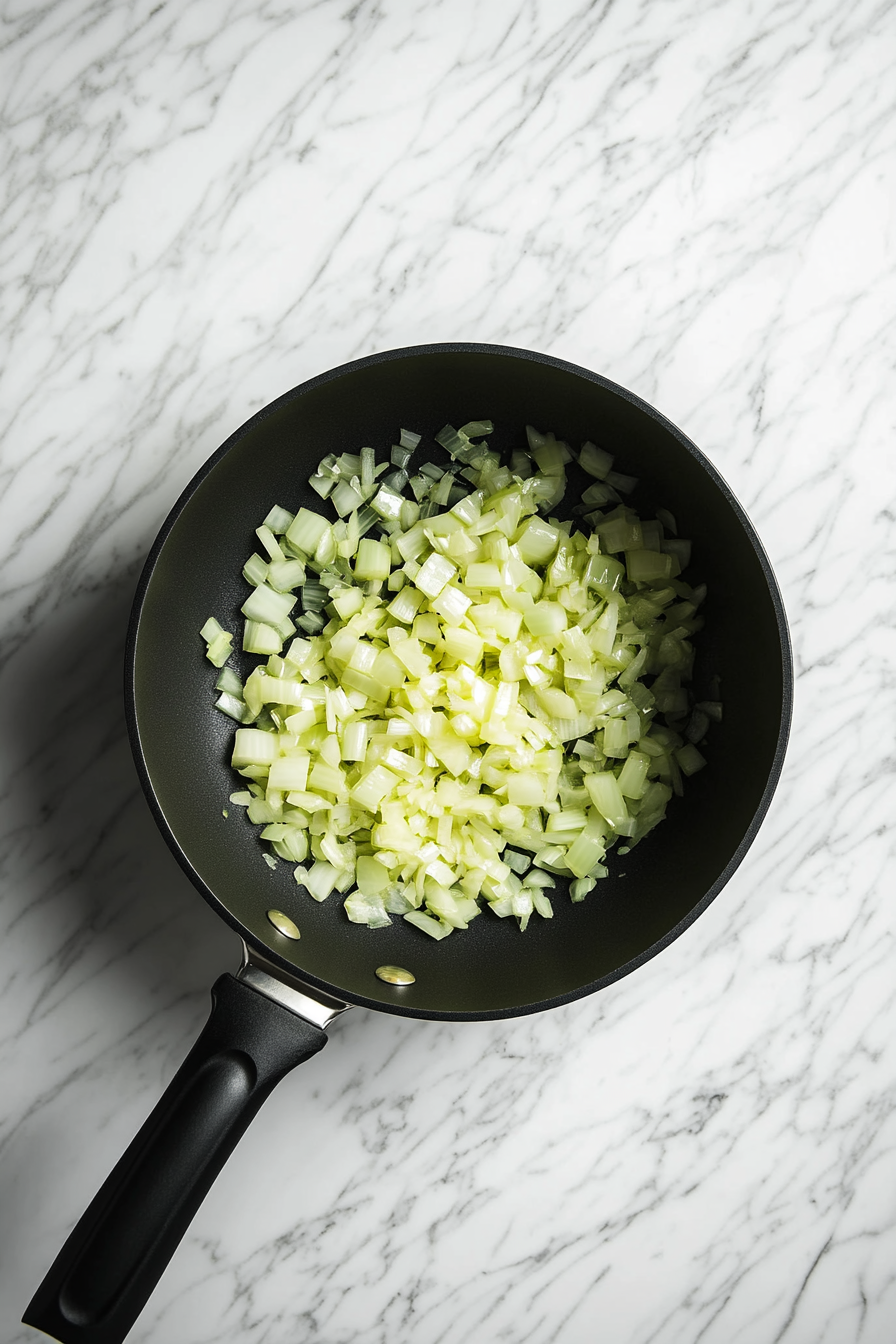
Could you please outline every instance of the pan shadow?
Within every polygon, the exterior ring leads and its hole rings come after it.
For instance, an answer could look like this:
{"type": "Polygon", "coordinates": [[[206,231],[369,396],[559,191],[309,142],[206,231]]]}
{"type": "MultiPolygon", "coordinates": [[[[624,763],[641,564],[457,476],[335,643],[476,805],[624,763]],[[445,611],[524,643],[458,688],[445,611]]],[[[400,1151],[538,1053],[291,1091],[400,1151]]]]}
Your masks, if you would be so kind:
{"type": "MultiPolygon", "coordinates": [[[[123,676],[125,635],[137,577],[136,565],[97,590],[73,597],[64,609],[33,630],[8,660],[2,675],[4,738],[24,824],[15,840],[19,906],[12,918],[22,934],[19,1028],[41,1043],[51,1022],[56,1061],[36,1069],[20,1115],[10,1117],[0,1180],[0,1265],[15,1260],[22,1227],[35,1224],[35,1211],[53,1207],[53,1161],[46,1158],[57,1144],[71,1148],[70,1118],[62,1101],[76,1055],[93,1071],[114,1053],[133,1047],[136,1070],[157,1076],[160,1048],[168,1077],[176,1070],[209,1011],[209,988],[222,972],[237,969],[240,943],[207,906],[179,868],[156,827],[139,784],[130,749],[124,711],[123,676]],[[84,1054],[84,1037],[99,1041],[96,1058],[84,1054]]],[[[345,1068],[339,1051],[330,1050],[323,1070],[345,1068]]],[[[16,1292],[23,1308],[37,1281],[16,1292]]],[[[110,1139],[109,1167],[120,1155],[110,1139]]]]}
{"type": "Polygon", "coordinates": [[[186,1000],[205,975],[238,961],[238,948],[179,870],[157,830],[142,793],[131,755],[124,713],[123,672],[125,636],[137,575],[134,567],[99,591],[74,599],[63,614],[35,631],[8,668],[8,701],[16,706],[7,731],[13,754],[24,762],[19,778],[27,816],[34,818],[35,898],[48,911],[66,908],[65,920],[43,922],[46,935],[41,948],[56,975],[73,986],[115,963],[125,965],[130,993],[150,1012],[160,984],[166,984],[169,997],[186,1000]]]}

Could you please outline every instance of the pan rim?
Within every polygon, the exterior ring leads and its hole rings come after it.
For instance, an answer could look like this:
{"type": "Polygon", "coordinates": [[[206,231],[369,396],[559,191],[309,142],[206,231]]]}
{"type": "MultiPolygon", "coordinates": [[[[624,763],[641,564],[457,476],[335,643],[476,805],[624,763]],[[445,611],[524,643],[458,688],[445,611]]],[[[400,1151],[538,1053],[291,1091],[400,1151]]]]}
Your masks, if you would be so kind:
{"type": "Polygon", "coordinates": [[[439,1021],[496,1021],[551,1010],[594,994],[637,970],[675,941],[703,913],[733,876],[755,839],[780,780],[792,721],[794,680],[792,648],[783,598],[765,549],[748,515],[712,462],[675,424],[636,394],[600,374],[553,355],[522,348],[475,342],[438,342],[379,351],[317,374],[292,388],[263,407],[239,426],[197,470],[166,516],[149,551],[137,583],[126,636],[124,667],[125,714],[129,740],[141,786],[154,819],[179,865],[213,911],[253,949],[277,967],[287,979],[359,1007],[417,1019],[439,1021]],[[274,948],[255,937],[202,879],[178,841],[158,801],[141,742],[136,705],[136,659],[141,613],[155,567],[167,540],[189,500],[222,459],[258,425],[285,406],[317,388],[365,368],[402,359],[448,354],[468,354],[509,358],[545,365],[591,382],[634,406],[674,437],[708,475],[735,514],[759,562],[772,604],[780,644],[782,688],[780,720],[768,778],[748,828],[723,871],[697,904],[655,943],[609,974],[570,991],[545,1000],[480,1011],[447,1011],[373,1000],[296,968],[274,948]]]}

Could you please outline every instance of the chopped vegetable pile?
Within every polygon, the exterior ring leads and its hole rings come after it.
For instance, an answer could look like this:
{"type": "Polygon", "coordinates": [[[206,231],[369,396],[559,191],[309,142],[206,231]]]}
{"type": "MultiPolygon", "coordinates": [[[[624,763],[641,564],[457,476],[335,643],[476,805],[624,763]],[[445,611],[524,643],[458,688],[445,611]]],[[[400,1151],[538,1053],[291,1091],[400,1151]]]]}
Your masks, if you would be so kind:
{"type": "Polygon", "coordinates": [[[574,456],[593,480],[574,510],[586,530],[552,515],[566,492],[567,444],[528,428],[528,451],[515,451],[506,466],[485,441],[492,423],[479,420],[434,436],[452,460],[447,470],[428,462],[407,476],[420,436],[403,430],[389,462],[377,465],[372,447],[323,459],[310,485],[334,507],[337,521],[309,509],[273,508],[257,531],[263,554],[252,554],[242,573],[253,589],[243,606],[243,650],[264,660],[242,681],[226,664],[234,638],[212,618],[202,627],[209,658],[221,670],[217,707],[238,722],[231,763],[249,785],[233,795],[280,859],[295,864],[295,878],[318,902],[339,891],[349,920],[377,929],[398,914],[437,940],[467,926],[487,906],[498,917],[516,916],[523,931],[533,913],[550,919],[554,875],[569,876],[571,900],[580,902],[606,873],[605,854],[621,838],[625,853],[660,821],[681,780],[706,764],[696,745],[722,710],[717,701],[691,706],[688,688],[704,590],[679,578],[691,551],[668,512],[649,522],[620,500],[637,482],[614,471],[612,455],[589,442],[574,456]]]}

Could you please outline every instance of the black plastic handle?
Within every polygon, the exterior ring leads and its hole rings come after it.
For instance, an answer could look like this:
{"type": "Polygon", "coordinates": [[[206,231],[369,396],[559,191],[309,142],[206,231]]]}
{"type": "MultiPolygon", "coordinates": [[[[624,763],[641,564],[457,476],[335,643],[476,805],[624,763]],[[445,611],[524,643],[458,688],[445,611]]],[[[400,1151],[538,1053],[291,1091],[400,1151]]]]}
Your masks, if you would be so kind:
{"type": "Polygon", "coordinates": [[[120,1344],[130,1330],[223,1165],[267,1096],[286,1073],[324,1047],[327,1034],[227,973],[212,988],[212,1010],[204,1029],[165,1093],[76,1226],[29,1305],[22,1320],[65,1344],[120,1344]]]}

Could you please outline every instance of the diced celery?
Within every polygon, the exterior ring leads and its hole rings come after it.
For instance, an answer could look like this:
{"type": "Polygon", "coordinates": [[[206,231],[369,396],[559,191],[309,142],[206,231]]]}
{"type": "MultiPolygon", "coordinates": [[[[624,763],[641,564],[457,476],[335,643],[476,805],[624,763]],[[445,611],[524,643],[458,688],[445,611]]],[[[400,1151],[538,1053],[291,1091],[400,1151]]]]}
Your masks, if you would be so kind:
{"type": "MultiPolygon", "coordinates": [[[[420,437],[404,430],[389,463],[376,464],[372,447],[324,459],[311,483],[342,518],[334,524],[312,510],[272,508],[257,532],[266,559],[254,554],[243,571],[253,590],[244,604],[243,649],[267,660],[245,680],[226,670],[218,679],[218,707],[238,722],[232,763],[251,783],[244,804],[278,857],[296,864],[295,879],[317,900],[342,892],[348,919],[375,929],[401,914],[434,939],[467,926],[485,899],[499,917],[516,916],[522,931],[533,915],[551,919],[550,873],[571,876],[570,897],[578,902],[606,872],[605,852],[622,835],[634,845],[663,818],[668,800],[705,761],[695,745],[722,714],[717,700],[691,707],[687,690],[704,591],[677,579],[691,543],[664,539],[675,519],[641,520],[615,493],[634,489],[635,480],[614,471],[610,453],[586,442],[577,458],[594,480],[572,512],[594,524],[589,536],[548,515],[563,497],[571,450],[552,435],[527,429],[531,455],[515,449],[509,468],[481,440],[492,423],[475,420],[435,436],[457,461],[448,471],[430,462],[408,483],[405,468],[420,437]],[[296,588],[302,592],[301,615],[292,616],[296,588]],[[375,525],[382,541],[366,537],[375,525]]],[[[231,639],[212,617],[203,629],[212,661],[229,654],[231,639]]]]}
{"type": "Polygon", "coordinates": [[[305,555],[313,556],[322,539],[330,529],[330,525],[326,519],[320,515],[304,508],[300,508],[295,518],[285,534],[289,542],[305,555]]]}
{"type": "Polygon", "coordinates": [[[515,542],[521,559],[529,565],[543,565],[552,558],[559,540],[559,530],[554,525],[539,518],[530,518],[515,542]]]}
{"type": "Polygon", "coordinates": [[[216,667],[221,668],[229,657],[232,650],[233,635],[225,631],[221,631],[208,645],[206,655],[209,661],[216,667]]]}
{"type": "Polygon", "coordinates": [[[584,783],[597,810],[614,828],[628,819],[628,812],[616,777],[610,772],[600,772],[585,776],[584,783]]]}
{"type": "Polygon", "coordinates": [[[457,573],[457,567],[445,557],[433,552],[421,566],[413,581],[418,589],[430,598],[436,598],[450,581],[457,573]]]}
{"type": "Polygon", "coordinates": [[[441,940],[452,932],[451,926],[442,923],[418,910],[413,910],[404,915],[404,919],[434,939],[441,940]]]}
{"type": "Polygon", "coordinates": [[[364,580],[382,580],[388,578],[391,567],[391,559],[389,547],[383,543],[365,537],[359,542],[355,567],[355,577],[364,580]]]}

